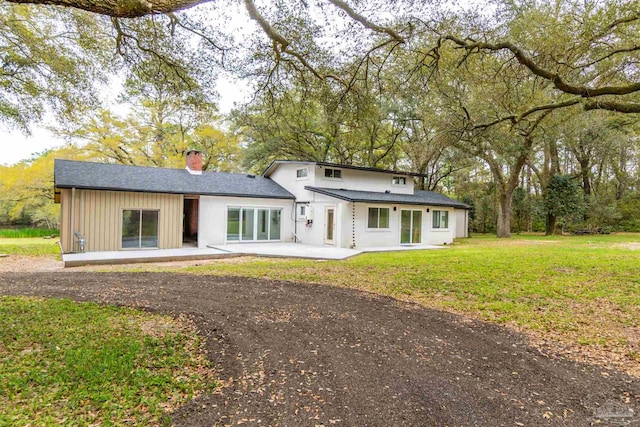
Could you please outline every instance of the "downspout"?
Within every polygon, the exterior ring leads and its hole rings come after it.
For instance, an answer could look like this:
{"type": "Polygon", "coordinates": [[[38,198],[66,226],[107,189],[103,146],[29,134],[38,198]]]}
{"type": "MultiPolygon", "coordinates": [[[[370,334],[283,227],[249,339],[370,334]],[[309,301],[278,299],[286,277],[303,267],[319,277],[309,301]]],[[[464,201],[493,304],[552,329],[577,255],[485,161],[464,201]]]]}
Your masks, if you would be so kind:
{"type": "Polygon", "coordinates": [[[294,224],[294,243],[298,243],[297,228],[297,204],[296,200],[292,201],[293,205],[292,217],[294,224]]]}
{"type": "Polygon", "coordinates": [[[70,223],[70,233],[69,235],[71,239],[71,252],[73,252],[74,227],[75,223],[75,194],[76,188],[72,186],[71,193],[71,202],[70,223]]]}
{"type": "Polygon", "coordinates": [[[355,202],[352,202],[352,243],[351,248],[355,248],[356,246],[356,227],[355,223],[356,211],[356,207],[355,202]]]}

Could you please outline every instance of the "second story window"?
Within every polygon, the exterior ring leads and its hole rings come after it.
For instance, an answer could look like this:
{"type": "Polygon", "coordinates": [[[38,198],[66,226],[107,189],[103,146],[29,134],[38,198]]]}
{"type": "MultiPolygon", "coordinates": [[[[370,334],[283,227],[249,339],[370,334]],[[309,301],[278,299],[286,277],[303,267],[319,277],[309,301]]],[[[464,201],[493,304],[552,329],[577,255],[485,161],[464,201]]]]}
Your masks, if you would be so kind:
{"type": "Polygon", "coordinates": [[[325,178],[330,178],[341,179],[341,170],[337,169],[325,168],[324,175],[325,178]]]}
{"type": "Polygon", "coordinates": [[[304,178],[308,177],[308,169],[306,168],[301,168],[303,169],[298,169],[296,170],[296,174],[297,178],[304,178]]]}
{"type": "Polygon", "coordinates": [[[392,180],[392,184],[395,185],[406,185],[406,177],[398,176],[393,176],[392,180]]]}

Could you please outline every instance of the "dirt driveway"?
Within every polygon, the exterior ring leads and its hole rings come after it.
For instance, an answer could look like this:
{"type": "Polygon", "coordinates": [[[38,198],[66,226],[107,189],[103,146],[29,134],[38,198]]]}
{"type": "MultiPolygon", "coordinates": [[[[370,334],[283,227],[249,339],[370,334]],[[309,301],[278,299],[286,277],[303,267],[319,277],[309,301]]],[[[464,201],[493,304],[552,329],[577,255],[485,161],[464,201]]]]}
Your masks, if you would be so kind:
{"type": "Polygon", "coordinates": [[[392,426],[408,425],[425,426],[569,426],[610,425],[607,416],[625,414],[640,426],[640,383],[621,374],[546,356],[525,345],[521,337],[499,327],[342,288],[239,278],[226,278],[157,273],[107,273],[61,272],[53,273],[3,273],[0,277],[0,294],[43,295],[126,305],[172,313],[192,314],[206,339],[210,356],[224,385],[219,393],[198,398],[174,413],[174,424],[183,426],[252,425],[311,426],[321,425],[392,426]]]}

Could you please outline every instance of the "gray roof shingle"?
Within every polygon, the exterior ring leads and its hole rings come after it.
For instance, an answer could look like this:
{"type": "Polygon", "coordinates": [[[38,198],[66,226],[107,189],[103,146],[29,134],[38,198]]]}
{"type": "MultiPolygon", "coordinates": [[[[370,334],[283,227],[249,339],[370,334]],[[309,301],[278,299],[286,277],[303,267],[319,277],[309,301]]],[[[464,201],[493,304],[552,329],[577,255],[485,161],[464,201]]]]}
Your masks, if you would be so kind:
{"type": "Polygon", "coordinates": [[[334,189],[305,186],[307,190],[337,198],[343,200],[355,202],[383,203],[438,206],[451,207],[465,209],[469,209],[469,206],[437,192],[420,190],[416,190],[414,194],[385,193],[381,192],[361,191],[341,189],[334,189]]]}
{"type": "Polygon", "coordinates": [[[204,172],[200,175],[193,175],[184,169],[175,169],[108,164],[56,159],[54,165],[54,181],[57,188],[75,188],[158,193],[189,194],[227,196],[290,199],[294,199],[293,195],[269,178],[242,174],[215,172],[204,172]]]}

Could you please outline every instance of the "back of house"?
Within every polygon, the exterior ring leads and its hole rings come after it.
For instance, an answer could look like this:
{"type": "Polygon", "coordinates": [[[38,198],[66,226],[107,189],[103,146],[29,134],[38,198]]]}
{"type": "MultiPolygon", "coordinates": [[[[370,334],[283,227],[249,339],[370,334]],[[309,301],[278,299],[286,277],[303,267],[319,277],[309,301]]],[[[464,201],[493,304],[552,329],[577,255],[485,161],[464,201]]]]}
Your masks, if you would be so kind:
{"type": "Polygon", "coordinates": [[[415,174],[318,162],[290,161],[274,161],[262,175],[240,174],[202,171],[202,153],[189,150],[186,169],[155,168],[63,160],[55,161],[55,187],[56,201],[61,203],[61,244],[64,252],[179,248],[187,246],[210,247],[238,242],[296,242],[311,245],[351,248],[386,247],[404,245],[451,244],[455,237],[465,237],[468,224],[468,206],[435,192],[414,190],[413,178],[415,174]]]}

